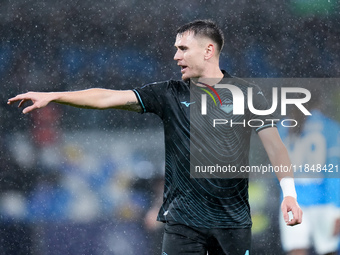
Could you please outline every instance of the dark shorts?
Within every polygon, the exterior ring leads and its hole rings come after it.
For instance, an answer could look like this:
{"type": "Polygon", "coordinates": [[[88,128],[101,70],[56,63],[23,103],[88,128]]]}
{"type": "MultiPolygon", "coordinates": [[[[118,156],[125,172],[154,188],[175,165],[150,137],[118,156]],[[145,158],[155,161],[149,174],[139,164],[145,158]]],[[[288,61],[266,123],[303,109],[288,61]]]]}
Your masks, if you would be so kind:
{"type": "Polygon", "coordinates": [[[251,239],[251,228],[240,229],[232,228],[228,229],[222,228],[209,229],[192,227],[174,222],[167,222],[165,226],[163,240],[162,255],[206,255],[208,251],[209,255],[250,255],[251,239]]]}

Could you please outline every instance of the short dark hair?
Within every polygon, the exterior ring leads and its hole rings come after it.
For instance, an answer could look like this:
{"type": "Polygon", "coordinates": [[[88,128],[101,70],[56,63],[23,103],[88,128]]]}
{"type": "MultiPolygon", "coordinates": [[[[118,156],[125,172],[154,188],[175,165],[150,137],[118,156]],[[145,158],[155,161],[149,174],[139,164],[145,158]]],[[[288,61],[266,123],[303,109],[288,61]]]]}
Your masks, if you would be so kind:
{"type": "Polygon", "coordinates": [[[182,26],[177,29],[177,34],[182,34],[185,32],[189,31],[194,33],[194,35],[200,35],[205,36],[209,38],[214,41],[217,45],[218,49],[217,49],[220,54],[224,44],[224,36],[222,31],[216,24],[216,23],[210,20],[196,20],[182,26]]]}

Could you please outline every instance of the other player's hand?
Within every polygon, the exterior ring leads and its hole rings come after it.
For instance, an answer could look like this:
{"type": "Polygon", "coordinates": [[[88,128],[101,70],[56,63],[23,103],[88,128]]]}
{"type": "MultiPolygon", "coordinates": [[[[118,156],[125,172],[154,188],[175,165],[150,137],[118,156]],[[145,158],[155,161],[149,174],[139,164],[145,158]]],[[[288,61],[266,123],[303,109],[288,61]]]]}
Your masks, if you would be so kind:
{"type": "Polygon", "coordinates": [[[32,105],[29,106],[23,109],[23,113],[25,114],[32,111],[33,110],[45,107],[48,103],[52,101],[51,95],[50,93],[36,92],[27,92],[29,93],[20,94],[12,98],[8,99],[8,104],[12,104],[18,101],[20,101],[18,107],[22,107],[24,103],[28,101],[32,101],[32,105]]]}
{"type": "Polygon", "coordinates": [[[303,213],[297,202],[297,200],[293,197],[289,196],[286,196],[283,200],[281,206],[282,214],[283,212],[283,217],[285,221],[288,226],[293,226],[301,223],[302,221],[302,217],[303,213]],[[292,212],[293,217],[290,220],[289,217],[289,212],[292,212]]]}
{"type": "Polygon", "coordinates": [[[157,229],[163,225],[163,224],[157,221],[156,218],[157,220],[158,211],[159,211],[158,207],[155,207],[150,210],[149,210],[145,216],[144,220],[144,224],[147,230],[152,231],[156,230],[157,229]]]}
{"type": "Polygon", "coordinates": [[[335,222],[335,224],[333,234],[335,236],[340,235],[340,218],[337,218],[335,222]]]}

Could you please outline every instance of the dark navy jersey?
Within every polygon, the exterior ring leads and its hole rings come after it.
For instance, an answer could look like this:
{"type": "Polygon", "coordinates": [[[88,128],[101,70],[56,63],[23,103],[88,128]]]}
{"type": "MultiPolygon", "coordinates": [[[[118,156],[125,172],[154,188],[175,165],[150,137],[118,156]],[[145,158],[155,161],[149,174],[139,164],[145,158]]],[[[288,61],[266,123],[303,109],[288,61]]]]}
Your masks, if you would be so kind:
{"type": "Polygon", "coordinates": [[[237,171],[243,166],[248,166],[250,136],[253,129],[257,132],[268,127],[275,126],[272,121],[268,121],[268,116],[257,116],[250,112],[246,103],[248,87],[253,87],[253,105],[257,110],[268,109],[268,104],[261,91],[258,87],[237,79],[232,79],[228,74],[224,73],[226,79],[230,78],[233,83],[244,93],[244,115],[233,115],[233,96],[229,90],[220,88],[214,91],[206,87],[199,87],[189,82],[171,80],[149,84],[134,90],[144,113],[155,113],[163,120],[165,139],[165,183],[163,203],[158,216],[158,221],[165,221],[169,220],[179,222],[191,226],[209,228],[251,228],[251,220],[248,199],[248,176],[218,176],[193,176],[189,169],[195,170],[197,166],[217,165],[222,166],[232,165],[236,167],[237,171]],[[207,114],[202,114],[202,93],[207,95],[207,114]],[[213,125],[214,119],[218,119],[225,124],[213,125]],[[235,121],[234,126],[230,125],[231,120],[235,121]],[[248,120],[255,120],[249,125],[248,120]]]}

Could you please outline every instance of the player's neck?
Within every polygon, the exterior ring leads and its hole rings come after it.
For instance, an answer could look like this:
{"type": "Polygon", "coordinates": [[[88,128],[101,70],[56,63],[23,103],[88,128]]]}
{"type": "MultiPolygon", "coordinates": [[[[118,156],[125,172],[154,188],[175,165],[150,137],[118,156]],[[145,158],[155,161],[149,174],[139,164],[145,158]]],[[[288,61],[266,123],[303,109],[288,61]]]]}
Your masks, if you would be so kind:
{"type": "Polygon", "coordinates": [[[212,86],[219,82],[224,76],[224,75],[219,67],[219,65],[214,65],[213,67],[209,68],[207,68],[205,72],[198,78],[198,82],[202,82],[204,83],[212,86]]]}

